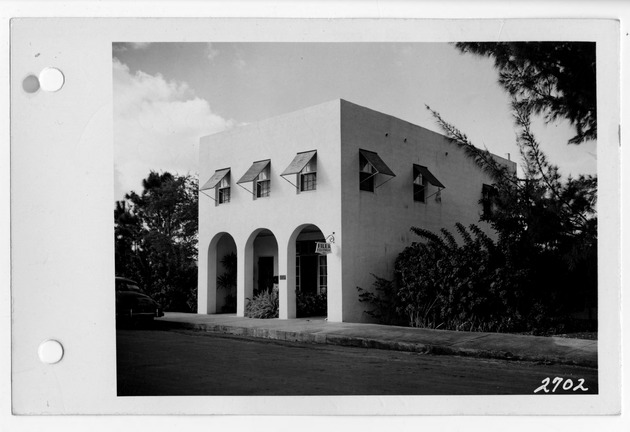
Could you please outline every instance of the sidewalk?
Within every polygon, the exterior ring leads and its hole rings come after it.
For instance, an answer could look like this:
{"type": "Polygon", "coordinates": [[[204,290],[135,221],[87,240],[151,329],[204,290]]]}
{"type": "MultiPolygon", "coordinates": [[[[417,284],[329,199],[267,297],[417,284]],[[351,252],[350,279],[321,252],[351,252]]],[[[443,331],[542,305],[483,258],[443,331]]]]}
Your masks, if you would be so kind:
{"type": "Polygon", "coordinates": [[[494,333],[462,332],[389,326],[375,324],[341,323],[328,322],[321,318],[309,318],[282,320],[276,319],[254,319],[238,317],[232,314],[204,315],[171,312],[156,320],[162,326],[238,335],[267,339],[405,351],[441,355],[456,355],[577,365],[589,367],[597,367],[597,341],[554,337],[542,337],[494,333]]]}

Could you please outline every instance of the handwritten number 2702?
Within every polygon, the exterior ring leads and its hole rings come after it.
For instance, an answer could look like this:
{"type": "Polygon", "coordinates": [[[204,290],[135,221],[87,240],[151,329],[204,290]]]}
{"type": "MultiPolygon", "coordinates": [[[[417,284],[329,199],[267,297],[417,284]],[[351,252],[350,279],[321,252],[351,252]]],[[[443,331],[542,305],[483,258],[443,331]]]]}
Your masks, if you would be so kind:
{"type": "Polygon", "coordinates": [[[550,392],[555,393],[559,386],[564,381],[564,384],[562,384],[562,390],[566,391],[571,390],[576,391],[581,390],[585,392],[589,390],[583,386],[585,379],[578,379],[578,384],[574,386],[573,380],[569,379],[564,380],[562,377],[556,377],[552,380],[548,377],[542,380],[542,385],[537,388],[534,392],[535,393],[542,391],[546,393],[550,392]],[[553,384],[553,388],[550,390],[549,388],[550,384],[553,384]]]}

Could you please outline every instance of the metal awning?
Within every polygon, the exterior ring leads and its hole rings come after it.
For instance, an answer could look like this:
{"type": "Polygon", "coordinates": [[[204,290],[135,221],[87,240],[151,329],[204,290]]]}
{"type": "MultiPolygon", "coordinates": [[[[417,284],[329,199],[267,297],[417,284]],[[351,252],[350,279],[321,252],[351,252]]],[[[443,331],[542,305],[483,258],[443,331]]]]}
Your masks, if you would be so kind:
{"type": "Polygon", "coordinates": [[[378,155],[377,153],[371,151],[360,149],[359,151],[362,156],[366,159],[371,166],[375,169],[376,173],[387,175],[395,178],[395,174],[393,172],[378,155]]]}
{"type": "Polygon", "coordinates": [[[414,168],[430,183],[435,186],[439,188],[445,188],[445,187],[427,168],[423,166],[415,165],[414,168]]]}
{"type": "Polygon", "coordinates": [[[270,159],[254,162],[244,175],[236,182],[239,184],[254,181],[259,175],[270,163],[270,159]]]}
{"type": "Polygon", "coordinates": [[[284,176],[292,174],[296,174],[302,171],[306,165],[310,162],[312,158],[316,155],[317,151],[313,150],[314,151],[309,151],[298,153],[297,154],[291,163],[281,174],[281,176],[284,176]]]}
{"type": "Polygon", "coordinates": [[[218,183],[230,172],[230,168],[226,168],[224,169],[216,170],[214,174],[212,176],[199,190],[201,191],[215,188],[218,183]]]}

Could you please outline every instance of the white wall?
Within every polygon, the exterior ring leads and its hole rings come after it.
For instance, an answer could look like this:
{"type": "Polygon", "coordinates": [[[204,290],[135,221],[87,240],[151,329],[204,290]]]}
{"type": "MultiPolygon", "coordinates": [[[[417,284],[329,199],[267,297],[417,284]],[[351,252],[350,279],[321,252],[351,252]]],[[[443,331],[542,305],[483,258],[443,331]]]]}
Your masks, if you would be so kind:
{"type": "MultiPolygon", "coordinates": [[[[468,159],[460,149],[440,135],[396,118],[348,102],[341,101],[342,191],[342,227],[344,238],[344,248],[342,253],[344,294],[343,303],[344,321],[364,321],[370,318],[363,312],[370,306],[358,302],[358,287],[371,289],[375,278],[371,274],[392,279],[395,259],[401,251],[419,238],[410,231],[410,227],[417,226],[437,232],[441,227],[453,230],[456,221],[467,225],[478,222],[481,211],[480,200],[483,183],[492,184],[490,178],[468,159]],[[397,176],[372,192],[359,191],[359,148],[376,152],[397,176]],[[431,196],[423,203],[413,201],[413,164],[425,166],[446,187],[441,192],[441,202],[431,196]]],[[[378,175],[376,185],[390,177],[378,175]]],[[[437,188],[430,185],[427,195],[437,192],[437,188]]],[[[489,230],[487,224],[479,224],[489,230]]]]}
{"type": "MultiPolygon", "coordinates": [[[[216,233],[227,232],[233,236],[237,245],[239,260],[239,289],[242,296],[248,297],[248,281],[254,278],[250,268],[244,268],[247,259],[245,246],[253,233],[262,228],[271,230],[278,244],[277,270],[279,275],[287,275],[286,280],[280,281],[281,318],[295,316],[295,245],[290,245],[289,238],[298,236],[296,231],[302,224],[315,224],[325,235],[341,231],[341,194],[339,186],[340,160],[340,103],[338,100],[242,127],[219,134],[203,137],[200,144],[200,184],[206,182],[217,169],[231,167],[231,203],[216,206],[214,201],[200,193],[199,214],[199,313],[213,313],[206,305],[208,301],[209,270],[204,265],[207,261],[209,244],[216,233]],[[280,177],[280,173],[289,165],[297,153],[317,149],[317,190],[297,194],[295,187],[280,177]],[[244,174],[254,161],[271,159],[270,175],[271,181],[270,197],[253,200],[250,193],[236,185],[236,181],[244,174]]],[[[329,256],[329,298],[338,299],[332,303],[339,306],[336,310],[329,310],[329,320],[341,321],[341,257],[338,249],[329,256]]],[[[242,314],[243,304],[239,303],[237,314],[242,314]]],[[[252,183],[242,185],[252,191],[252,183]]],[[[295,175],[288,179],[295,183],[295,175]]]]}

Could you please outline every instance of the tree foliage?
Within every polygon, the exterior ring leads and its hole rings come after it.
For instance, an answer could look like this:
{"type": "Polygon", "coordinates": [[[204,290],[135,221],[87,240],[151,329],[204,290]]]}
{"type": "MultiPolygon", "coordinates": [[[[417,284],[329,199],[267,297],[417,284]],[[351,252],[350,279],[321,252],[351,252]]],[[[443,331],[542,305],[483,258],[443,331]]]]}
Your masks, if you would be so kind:
{"type": "Polygon", "coordinates": [[[531,111],[525,106],[515,102],[513,111],[517,132],[517,143],[523,162],[523,177],[519,178],[516,174],[505,169],[488,151],[477,148],[454,126],[444,121],[437,112],[430,110],[452,143],[462,148],[481,169],[490,174],[494,182],[495,193],[490,204],[491,212],[482,214],[481,220],[489,223],[503,240],[531,251],[543,250],[557,252],[572,268],[580,266],[580,259],[596,249],[597,237],[597,216],[596,212],[597,178],[591,175],[581,175],[576,178],[570,176],[564,181],[557,166],[549,162],[540,145],[531,131],[531,111]]]}
{"type": "Polygon", "coordinates": [[[568,143],[579,144],[587,140],[597,139],[596,59],[596,46],[594,42],[479,42],[471,43],[467,42],[455,44],[460,51],[493,58],[495,66],[499,73],[499,82],[508,92],[519,106],[530,112],[543,115],[547,121],[565,118],[576,128],[576,135],[570,139],[568,143]]]}
{"type": "MultiPolygon", "coordinates": [[[[519,324],[518,320],[511,322],[518,327],[530,330],[546,325],[551,328],[553,319],[561,319],[567,326],[569,314],[597,304],[597,215],[596,211],[597,181],[595,176],[585,175],[563,179],[557,166],[549,161],[531,130],[531,107],[514,101],[513,111],[517,134],[517,143],[522,159],[523,175],[519,178],[516,173],[505,170],[487,150],[478,149],[456,128],[444,121],[438,113],[431,111],[452,142],[464,150],[481,169],[490,174],[494,181],[494,193],[481,201],[489,211],[482,213],[481,221],[489,223],[498,235],[497,244],[491,247],[487,241],[485,251],[478,250],[475,255],[479,262],[470,266],[471,272],[479,272],[489,264],[483,259],[492,251],[500,251],[499,258],[488,261],[499,271],[508,272],[493,277],[490,284],[498,287],[499,293],[512,293],[510,298],[517,303],[504,305],[503,312],[526,320],[519,324]]],[[[435,244],[437,238],[425,232],[416,232],[435,244]]],[[[457,265],[451,261],[452,274],[457,274],[457,265]]],[[[463,231],[458,228],[461,238],[468,239],[463,231]]],[[[452,251],[454,255],[465,261],[465,257],[452,251]]],[[[477,287],[476,292],[483,293],[483,289],[477,287]]],[[[454,244],[449,240],[452,249],[454,244]]]]}
{"type": "Polygon", "coordinates": [[[125,199],[116,202],[114,211],[115,227],[115,258],[116,274],[137,280],[151,296],[161,303],[167,311],[196,311],[198,207],[197,179],[191,176],[178,176],[167,172],[159,173],[152,171],[143,182],[143,192],[139,194],[133,191],[126,194],[125,199]]]}
{"type": "MultiPolygon", "coordinates": [[[[564,108],[537,99],[537,92],[514,88],[512,109],[517,135],[517,143],[522,160],[523,175],[519,177],[486,150],[474,146],[467,136],[428,107],[448,138],[494,181],[491,192],[480,200],[484,210],[479,221],[489,224],[497,233],[496,239],[488,236],[476,225],[466,227],[456,224],[457,236],[444,228],[437,234],[415,226],[411,230],[423,240],[405,249],[396,260],[394,281],[376,278],[374,291],[359,289],[361,299],[374,307],[367,313],[385,323],[460,330],[501,331],[526,331],[536,333],[555,333],[563,331],[582,330],[582,326],[593,326],[595,316],[590,322],[576,321],[571,314],[585,309],[590,310],[597,305],[597,177],[588,175],[563,178],[557,166],[549,161],[531,130],[531,117],[545,108],[551,110],[550,119],[567,115],[564,108]]],[[[594,118],[589,120],[589,130],[577,128],[586,137],[594,137],[596,125],[594,118]]],[[[507,54],[496,48],[500,60],[507,54]]]]}

